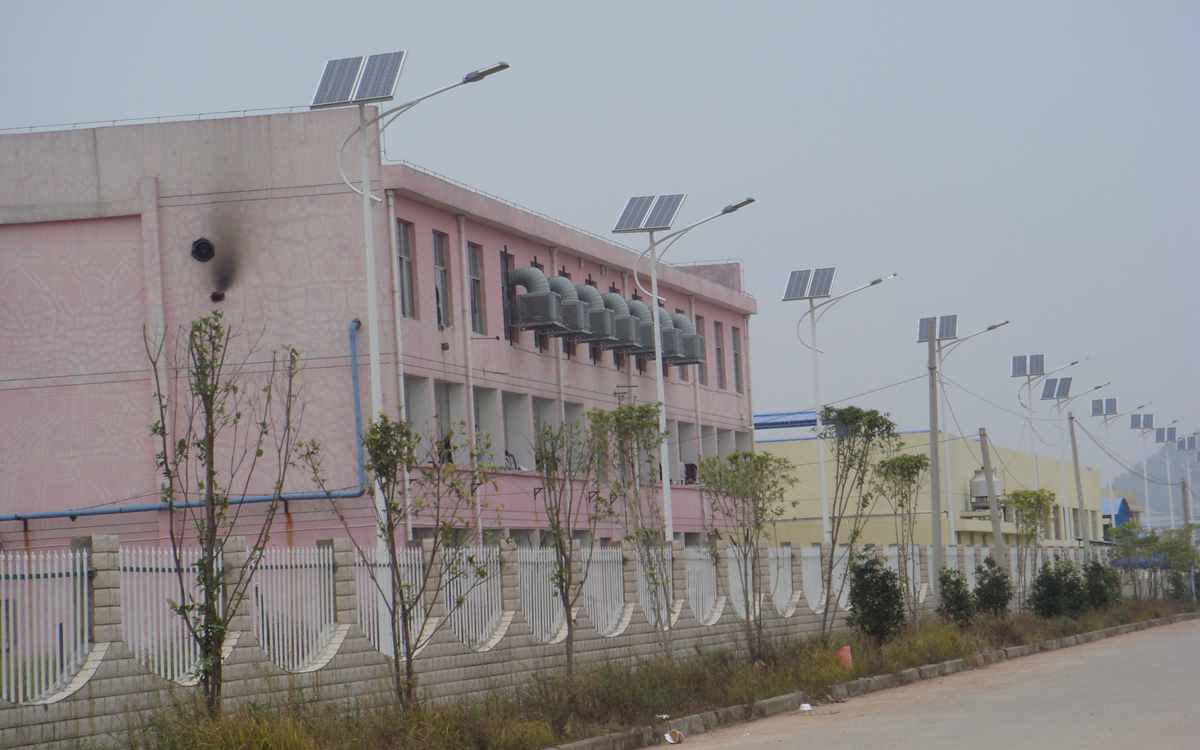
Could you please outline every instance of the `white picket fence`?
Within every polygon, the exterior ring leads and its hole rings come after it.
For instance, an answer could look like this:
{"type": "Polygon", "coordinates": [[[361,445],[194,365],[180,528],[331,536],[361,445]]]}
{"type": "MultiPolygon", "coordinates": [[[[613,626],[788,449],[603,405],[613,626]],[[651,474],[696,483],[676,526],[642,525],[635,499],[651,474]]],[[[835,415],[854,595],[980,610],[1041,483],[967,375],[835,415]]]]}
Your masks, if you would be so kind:
{"type": "Polygon", "coordinates": [[[718,596],[716,567],[707,548],[690,547],[683,550],[683,554],[687,578],[688,605],[694,617],[701,623],[710,622],[717,604],[718,596]]]}
{"type": "Polygon", "coordinates": [[[520,594],[523,612],[535,638],[543,642],[552,642],[564,625],[564,609],[554,581],[558,566],[555,548],[518,547],[517,555],[520,594]]]}
{"type": "Polygon", "coordinates": [[[481,648],[494,634],[503,615],[502,580],[499,548],[490,546],[468,546],[444,549],[441,565],[441,576],[450,629],[463,644],[473,649],[481,648]]]}
{"type": "Polygon", "coordinates": [[[86,550],[26,553],[22,552],[0,552],[0,701],[21,704],[39,700],[66,684],[86,659],[90,646],[91,611],[88,556],[86,550]]]}
{"type": "Polygon", "coordinates": [[[824,581],[822,573],[821,552],[820,548],[813,546],[804,546],[800,550],[802,588],[809,607],[814,611],[821,611],[824,606],[824,581]]]}
{"type": "Polygon", "coordinates": [[[637,569],[637,582],[640,605],[648,621],[656,628],[671,626],[669,619],[672,598],[671,594],[672,550],[669,546],[658,549],[639,553],[637,569]],[[642,554],[650,555],[651,562],[649,576],[641,559],[642,554]]]}
{"type": "MultiPolygon", "coordinates": [[[[356,588],[359,624],[372,646],[383,653],[391,653],[391,635],[381,630],[381,622],[385,622],[390,612],[395,613],[395,627],[400,630],[402,607],[399,602],[393,606],[387,601],[392,595],[392,584],[390,560],[385,550],[371,549],[356,557],[354,576],[356,588]]],[[[398,548],[396,556],[404,599],[413,603],[409,606],[410,636],[416,643],[418,650],[430,635],[422,632],[428,607],[422,601],[417,601],[421,591],[425,573],[425,567],[422,549],[415,545],[398,548]]],[[[404,636],[401,632],[401,647],[405,649],[404,636]]]]}
{"type": "Polygon", "coordinates": [[[584,606],[591,621],[598,632],[605,636],[614,634],[619,627],[625,611],[624,592],[624,576],[623,555],[620,547],[594,547],[589,550],[585,562],[588,566],[587,578],[584,583],[584,606]]]}
{"type": "MultiPolygon", "coordinates": [[[[199,606],[203,601],[203,591],[197,577],[201,552],[200,548],[180,548],[178,562],[171,548],[121,547],[118,554],[121,587],[122,637],[137,659],[149,670],[168,680],[184,681],[192,677],[200,656],[199,644],[192,635],[183,617],[177,609],[180,605],[198,607],[188,614],[192,622],[199,622],[199,606]]],[[[216,562],[218,581],[222,575],[222,565],[219,557],[216,562]]],[[[224,601],[222,595],[218,600],[218,612],[223,612],[224,601]]]]}
{"type": "Polygon", "coordinates": [[[250,615],[255,633],[263,650],[276,665],[287,671],[298,671],[320,651],[335,631],[335,581],[333,547],[323,546],[308,548],[269,548],[265,549],[251,585],[250,598],[250,615]]]}
{"type": "Polygon", "coordinates": [[[772,547],[768,549],[768,581],[776,610],[779,614],[785,614],[788,610],[792,603],[794,593],[792,575],[792,546],[772,547]]]}

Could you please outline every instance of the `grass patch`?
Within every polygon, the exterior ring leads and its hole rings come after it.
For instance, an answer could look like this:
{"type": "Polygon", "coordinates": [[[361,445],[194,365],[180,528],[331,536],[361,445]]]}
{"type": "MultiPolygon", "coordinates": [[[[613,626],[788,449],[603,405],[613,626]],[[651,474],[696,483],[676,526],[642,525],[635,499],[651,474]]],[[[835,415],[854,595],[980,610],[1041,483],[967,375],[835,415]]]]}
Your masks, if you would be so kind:
{"type": "Polygon", "coordinates": [[[854,678],[896,671],[972,655],[984,650],[1028,644],[1161,617],[1190,609],[1186,602],[1128,601],[1072,618],[1040,619],[1028,612],[1006,619],[980,615],[966,629],[934,618],[878,648],[850,633],[839,633],[826,643],[810,638],[771,641],[760,663],[752,664],[728,651],[696,651],[690,658],[607,663],[581,669],[572,679],[562,674],[540,674],[522,688],[460,703],[426,704],[408,714],[393,706],[370,711],[299,705],[249,706],[211,721],[195,706],[181,705],[160,712],[129,733],[128,746],[138,750],[308,750],[312,749],[425,750],[536,750],[567,741],[652,723],[659,713],[674,717],[751,702],[799,690],[818,701],[829,696],[832,685],[854,678]],[[854,655],[854,670],[843,669],[835,650],[848,643],[854,655]]]}

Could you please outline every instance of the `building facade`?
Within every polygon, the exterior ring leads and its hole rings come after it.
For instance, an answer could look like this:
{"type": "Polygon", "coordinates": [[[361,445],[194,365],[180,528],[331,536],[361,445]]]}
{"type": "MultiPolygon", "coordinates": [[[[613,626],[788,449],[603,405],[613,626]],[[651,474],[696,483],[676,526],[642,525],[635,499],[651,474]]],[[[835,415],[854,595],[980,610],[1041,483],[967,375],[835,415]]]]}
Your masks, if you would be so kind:
{"type": "MultiPolygon", "coordinates": [[[[270,351],[288,344],[302,352],[303,438],[319,440],[329,485],[342,493],[337,514],[303,470],[291,471],[273,542],[308,545],[347,524],[365,539],[375,533],[371,499],[364,495],[354,416],[370,417],[366,277],[361,199],[338,177],[337,148],[359,123],[351,109],[0,136],[0,411],[6,428],[0,436],[0,544],[7,548],[54,547],[85,534],[118,530],[130,542],[160,542],[166,535],[149,425],[157,418],[144,335],[172,343],[183,325],[217,307],[244,335],[234,343],[253,373],[263,371],[270,351]],[[211,242],[214,258],[200,263],[191,252],[200,238],[211,242]]],[[[487,436],[497,479],[478,500],[484,526],[516,530],[540,527],[533,456],[534,430],[629,400],[654,401],[653,359],[519,328],[514,306],[523,288],[507,281],[529,267],[591,299],[584,286],[646,306],[632,278],[635,251],[408,164],[384,164],[372,148],[371,185],[382,202],[372,211],[383,412],[399,417],[402,395],[409,419],[431,443],[459,424],[487,436]]],[[[661,268],[660,286],[669,320],[693,324],[705,343],[699,364],[667,367],[666,396],[673,479],[686,480],[699,457],[752,448],[749,323],[757,303],[742,289],[737,264],[661,268]]],[[[678,533],[699,533],[705,524],[698,491],[683,480],[673,491],[674,527],[678,533]]],[[[269,466],[247,492],[270,492],[269,466]]],[[[264,507],[246,505],[243,520],[249,524],[264,507]]]]}
{"type": "MultiPolygon", "coordinates": [[[[1056,496],[1043,545],[1054,547],[1078,546],[1085,523],[1089,525],[1089,538],[1094,542],[1103,540],[1102,505],[1103,488],[1098,470],[1090,467],[1080,467],[1084,503],[1080,514],[1071,460],[1016,451],[990,444],[995,489],[1002,502],[1002,531],[1008,544],[1016,543],[1017,529],[1012,511],[1005,505],[1004,494],[1010,490],[1040,488],[1052,490],[1056,496]]],[[[942,538],[947,545],[990,545],[993,536],[978,437],[959,438],[942,434],[939,465],[943,477],[942,504],[942,538]]],[[[779,541],[801,546],[820,543],[822,532],[817,441],[812,437],[777,440],[758,440],[755,449],[783,456],[797,465],[797,479],[786,499],[789,504],[788,518],[778,523],[775,534],[779,541]]],[[[886,546],[897,543],[894,516],[886,501],[879,500],[866,524],[861,543],[886,546]]],[[[917,497],[915,544],[931,544],[929,473],[925,473],[917,497]]],[[[901,433],[901,451],[928,454],[928,432],[901,433]]],[[[825,450],[829,497],[833,497],[834,462],[832,449],[825,450]]]]}

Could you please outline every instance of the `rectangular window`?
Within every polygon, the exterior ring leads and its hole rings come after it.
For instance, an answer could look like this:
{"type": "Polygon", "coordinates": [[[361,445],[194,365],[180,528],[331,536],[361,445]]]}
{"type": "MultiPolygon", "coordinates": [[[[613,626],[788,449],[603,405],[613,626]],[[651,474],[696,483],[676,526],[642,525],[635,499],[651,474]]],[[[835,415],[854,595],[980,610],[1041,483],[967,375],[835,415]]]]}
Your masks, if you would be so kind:
{"type": "Polygon", "coordinates": [[[434,279],[436,320],[439,327],[447,327],[452,325],[452,317],[450,269],[449,237],[444,233],[434,230],[433,236],[434,279]]]}
{"type": "Polygon", "coordinates": [[[563,338],[563,352],[568,359],[573,358],[576,354],[576,342],[572,339],[567,339],[563,338]]]}
{"type": "Polygon", "coordinates": [[[647,357],[640,356],[636,358],[636,368],[639,374],[645,374],[647,367],[647,357]]]}
{"type": "Polygon", "coordinates": [[[402,220],[397,220],[398,232],[398,249],[399,283],[401,299],[401,313],[404,318],[414,318],[413,250],[413,225],[402,220]]]}
{"type": "Polygon", "coordinates": [[[594,365],[598,364],[601,356],[602,350],[599,345],[591,344],[589,347],[589,355],[591,363],[594,365]]]}
{"type": "Polygon", "coordinates": [[[714,333],[715,345],[714,343],[717,377],[717,385],[719,389],[727,389],[725,364],[724,359],[724,349],[723,324],[718,321],[714,321],[714,333]]]}
{"type": "MultiPolygon", "coordinates": [[[[704,357],[699,364],[697,370],[697,379],[700,385],[707,385],[707,347],[705,347],[704,353],[704,357]]],[[[706,337],[705,320],[701,315],[695,317],[695,323],[697,332],[701,337],[706,337]]]]}
{"type": "Polygon", "coordinates": [[[733,367],[733,375],[736,392],[740,394],[743,390],[741,358],[741,340],[740,329],[736,327],[731,327],[731,336],[733,367]]]}
{"type": "Polygon", "coordinates": [[[472,322],[472,331],[477,334],[486,334],[486,324],[483,294],[483,274],[482,247],[475,243],[468,243],[469,276],[470,280],[470,302],[472,322]]]}
{"type": "Polygon", "coordinates": [[[625,353],[613,350],[613,363],[616,370],[623,370],[625,366],[625,353]]]}

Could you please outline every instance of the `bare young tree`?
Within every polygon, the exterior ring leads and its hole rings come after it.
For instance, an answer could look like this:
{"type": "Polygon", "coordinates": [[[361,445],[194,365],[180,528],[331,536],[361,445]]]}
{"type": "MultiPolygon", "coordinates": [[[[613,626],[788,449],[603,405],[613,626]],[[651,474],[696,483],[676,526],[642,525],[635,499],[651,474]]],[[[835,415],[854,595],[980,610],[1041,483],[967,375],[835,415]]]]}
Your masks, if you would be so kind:
{"type": "Polygon", "coordinates": [[[929,458],[923,454],[898,454],[881,460],[876,465],[874,471],[874,491],[886,501],[892,510],[894,531],[898,546],[899,577],[910,622],[913,627],[919,626],[920,605],[919,600],[920,577],[911,575],[912,563],[912,549],[914,544],[917,516],[917,498],[923,476],[929,465],[929,458]]]}
{"type": "Polygon", "coordinates": [[[724,458],[710,456],[701,460],[698,473],[702,496],[711,508],[713,521],[712,541],[727,541],[737,570],[744,613],[744,632],[751,661],[758,661],[765,654],[764,627],[761,609],[765,586],[761,569],[761,552],[766,541],[768,528],[785,514],[786,506],[784,496],[795,479],[795,467],[785,458],[767,453],[736,452],[724,458]]]}
{"type": "Polygon", "coordinates": [[[540,499],[546,522],[545,533],[555,556],[552,582],[555,594],[564,613],[566,632],[564,643],[568,674],[574,674],[576,622],[574,614],[590,573],[597,529],[613,517],[611,498],[599,492],[596,479],[602,433],[592,428],[593,412],[589,413],[586,424],[570,422],[559,427],[545,425],[535,438],[535,456],[541,479],[540,499]],[[585,544],[588,551],[581,555],[585,544]]]}
{"type": "Polygon", "coordinates": [[[238,613],[261,561],[282,496],[298,437],[303,409],[299,400],[300,355],[293,347],[273,352],[265,370],[251,368],[252,347],[235,360],[231,347],[237,337],[226,324],[220,311],[214,311],[181,330],[168,357],[165,337],[155,341],[145,332],[144,343],[153,376],[157,417],[150,430],[156,442],[156,465],[162,481],[160,498],[168,513],[169,535],[179,591],[179,601],[171,605],[199,650],[197,675],[208,715],[220,715],[223,678],[223,651],[229,624],[238,613]],[[248,490],[269,451],[271,486],[262,517],[253,522],[241,516],[248,490]],[[226,545],[235,529],[254,530],[244,565],[230,586],[225,585],[222,561],[226,545]],[[196,598],[185,568],[184,546],[190,531],[200,552],[195,568],[196,598]]]}
{"type": "Polygon", "coordinates": [[[409,423],[379,414],[363,439],[366,455],[366,470],[383,498],[384,511],[377,522],[383,555],[381,560],[355,540],[346,517],[334,499],[322,467],[320,445],[315,441],[304,442],[298,451],[319,490],[325,493],[334,511],[354,545],[359,562],[365,568],[385,617],[380,617],[390,655],[394,697],[405,711],[419,706],[417,660],[422,648],[464,607],[471,592],[485,583],[489,574],[486,561],[463,547],[464,541],[477,537],[476,504],[479,490],[492,482],[490,469],[480,458],[486,447],[454,430],[432,443],[425,440],[409,423]],[[430,530],[431,552],[426,560],[420,546],[406,546],[406,530],[410,521],[430,530]],[[437,619],[432,612],[440,599],[446,616],[437,619]],[[469,458],[465,463],[455,463],[455,455],[469,458]]]}
{"type": "Polygon", "coordinates": [[[821,635],[826,638],[833,629],[837,605],[847,584],[848,575],[843,575],[835,582],[834,572],[839,545],[844,541],[848,545],[851,558],[874,509],[878,496],[868,490],[867,482],[877,456],[894,452],[898,440],[894,422],[876,410],[865,410],[851,406],[836,408],[827,406],[822,409],[821,422],[834,438],[834,485],[829,512],[831,536],[831,547],[828,560],[823,570],[824,584],[824,605],[821,616],[821,635]]]}
{"type": "Polygon", "coordinates": [[[596,447],[605,468],[603,489],[607,494],[607,504],[620,514],[625,530],[625,538],[634,546],[652,605],[646,613],[664,656],[673,659],[672,616],[673,599],[671,567],[672,563],[671,546],[666,537],[666,527],[659,500],[657,461],[659,449],[666,436],[659,429],[659,403],[634,403],[621,405],[611,411],[593,411],[590,420],[596,447]]]}
{"type": "Polygon", "coordinates": [[[1026,607],[1027,590],[1026,582],[1040,569],[1041,539],[1049,532],[1056,495],[1054,491],[1046,489],[1033,490],[1023,489],[1007,492],[1007,499],[1014,512],[1015,523],[1017,530],[1017,572],[1016,579],[1013,583],[1018,609],[1026,607]]]}

